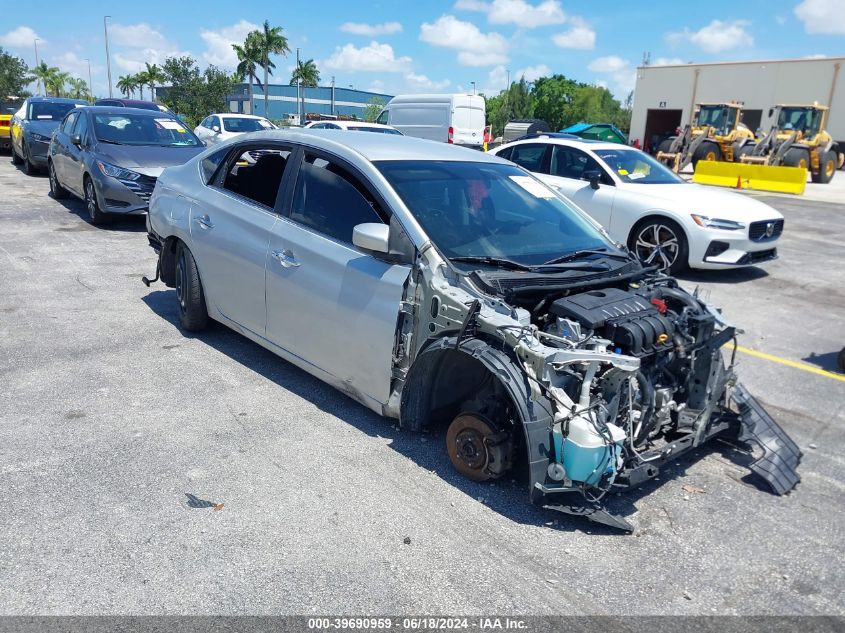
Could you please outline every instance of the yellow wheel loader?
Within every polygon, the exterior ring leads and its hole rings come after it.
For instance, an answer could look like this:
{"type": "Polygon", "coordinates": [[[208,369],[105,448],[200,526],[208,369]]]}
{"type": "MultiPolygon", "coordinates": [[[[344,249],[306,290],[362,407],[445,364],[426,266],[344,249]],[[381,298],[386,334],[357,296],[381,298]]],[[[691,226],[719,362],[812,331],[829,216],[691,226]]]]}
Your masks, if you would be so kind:
{"type": "Polygon", "coordinates": [[[734,103],[702,104],[697,104],[691,125],[686,125],[681,135],[664,140],[658,148],[657,159],[665,164],[676,172],[683,170],[687,165],[692,164],[694,168],[700,160],[735,162],[740,152],[747,144],[753,144],[754,134],[741,121],[741,105],[734,103]]]}
{"type": "Polygon", "coordinates": [[[810,105],[778,105],[768,111],[770,118],[775,117],[775,123],[769,133],[753,145],[742,147],[740,159],[742,163],[755,165],[795,167],[809,170],[814,183],[827,183],[831,181],[838,167],[839,159],[834,140],[825,129],[830,108],[816,104],[810,105]]]}

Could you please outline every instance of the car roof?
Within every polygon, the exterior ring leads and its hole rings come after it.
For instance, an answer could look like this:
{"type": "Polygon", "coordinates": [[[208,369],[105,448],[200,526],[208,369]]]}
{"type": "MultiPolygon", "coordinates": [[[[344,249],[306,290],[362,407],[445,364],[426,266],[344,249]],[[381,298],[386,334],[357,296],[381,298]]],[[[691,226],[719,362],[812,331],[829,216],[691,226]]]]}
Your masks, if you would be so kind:
{"type": "Polygon", "coordinates": [[[559,136],[549,136],[541,134],[535,137],[524,139],[520,139],[504,144],[500,147],[530,143],[566,145],[588,150],[607,149],[621,149],[619,148],[636,149],[629,146],[616,143],[586,139],[575,137],[566,138],[559,136]]]}
{"type": "Polygon", "coordinates": [[[266,119],[266,117],[262,116],[243,113],[213,113],[208,116],[219,116],[225,118],[236,118],[259,119],[266,119]]]}
{"type": "Polygon", "coordinates": [[[67,98],[61,97],[28,97],[28,102],[37,102],[60,103],[83,104],[88,104],[88,102],[84,100],[80,99],[67,98]]]}
{"type": "Polygon", "coordinates": [[[168,111],[153,110],[144,108],[134,108],[126,106],[98,106],[87,106],[81,109],[95,113],[116,114],[142,114],[147,116],[162,117],[174,117],[175,115],[168,111]]]}
{"type": "Polygon", "coordinates": [[[440,142],[399,135],[377,134],[363,134],[355,131],[305,128],[298,128],[294,130],[286,129],[261,131],[239,136],[237,142],[248,140],[268,140],[289,141],[309,145],[329,151],[342,151],[355,153],[371,162],[389,160],[399,160],[483,162],[510,164],[508,161],[480,151],[440,142]]]}

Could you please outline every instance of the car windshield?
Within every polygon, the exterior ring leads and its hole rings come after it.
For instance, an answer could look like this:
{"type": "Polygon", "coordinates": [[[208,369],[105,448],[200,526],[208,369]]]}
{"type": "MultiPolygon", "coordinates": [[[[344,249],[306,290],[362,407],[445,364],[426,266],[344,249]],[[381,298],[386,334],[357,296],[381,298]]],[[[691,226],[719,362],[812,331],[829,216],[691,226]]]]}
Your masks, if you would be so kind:
{"type": "Polygon", "coordinates": [[[621,148],[623,149],[598,149],[593,151],[623,183],[650,184],[671,184],[684,183],[685,181],[651,156],[639,150],[621,148]]]}
{"type": "Polygon", "coordinates": [[[242,117],[224,117],[222,120],[224,130],[228,132],[241,133],[259,131],[267,129],[274,129],[275,127],[271,122],[265,119],[257,119],[242,117]]]}
{"type": "Polygon", "coordinates": [[[30,120],[50,120],[59,121],[71,110],[75,108],[78,104],[70,103],[40,102],[34,102],[30,104],[30,120]]]}
{"type": "Polygon", "coordinates": [[[172,117],[126,113],[99,113],[94,115],[94,130],[96,138],[101,142],[130,145],[147,146],[186,146],[195,147],[202,144],[195,135],[180,121],[172,117]]]}
{"type": "Polygon", "coordinates": [[[354,131],[362,131],[379,133],[395,135],[402,135],[400,131],[392,128],[388,128],[361,126],[348,126],[347,129],[354,131]]]}
{"type": "Polygon", "coordinates": [[[509,260],[524,265],[537,265],[575,251],[609,247],[609,243],[593,225],[570,207],[552,190],[516,166],[492,163],[437,161],[380,161],[375,164],[403,201],[441,252],[447,257],[486,257],[509,260]]]}

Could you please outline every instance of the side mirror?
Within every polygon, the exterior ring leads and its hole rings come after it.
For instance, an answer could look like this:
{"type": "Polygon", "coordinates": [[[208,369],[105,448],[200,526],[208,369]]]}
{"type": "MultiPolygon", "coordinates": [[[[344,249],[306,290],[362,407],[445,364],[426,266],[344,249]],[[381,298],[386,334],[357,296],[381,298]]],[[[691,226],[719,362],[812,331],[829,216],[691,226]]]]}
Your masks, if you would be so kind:
{"type": "Polygon", "coordinates": [[[73,134],[75,135],[72,135],[70,141],[71,139],[72,144],[78,147],[81,145],[82,141],[81,136],[78,134],[73,134]]]}
{"type": "Polygon", "coordinates": [[[353,244],[357,247],[363,250],[380,253],[389,253],[389,240],[390,230],[388,225],[379,223],[364,223],[355,226],[353,230],[353,244]]]}
{"type": "Polygon", "coordinates": [[[210,129],[217,134],[221,133],[220,132],[220,127],[216,125],[215,125],[210,129]]]}
{"type": "Polygon", "coordinates": [[[601,176],[601,173],[597,170],[589,170],[582,173],[582,180],[588,180],[591,188],[594,190],[598,190],[601,176]]]}
{"type": "Polygon", "coordinates": [[[770,118],[773,116],[774,112],[774,108],[770,108],[768,111],[768,117],[770,118]]]}

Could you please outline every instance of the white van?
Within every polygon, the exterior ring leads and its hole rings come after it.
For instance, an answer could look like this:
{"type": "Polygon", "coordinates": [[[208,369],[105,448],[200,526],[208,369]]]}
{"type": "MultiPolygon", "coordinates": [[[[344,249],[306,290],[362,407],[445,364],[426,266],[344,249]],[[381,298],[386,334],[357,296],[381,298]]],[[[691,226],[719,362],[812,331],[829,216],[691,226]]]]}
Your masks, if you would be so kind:
{"type": "Polygon", "coordinates": [[[486,110],[484,97],[478,95],[456,94],[416,94],[414,95],[399,95],[392,98],[379,115],[375,122],[393,126],[407,136],[415,137],[462,145],[479,146],[483,144],[484,130],[486,122],[486,110]]]}

